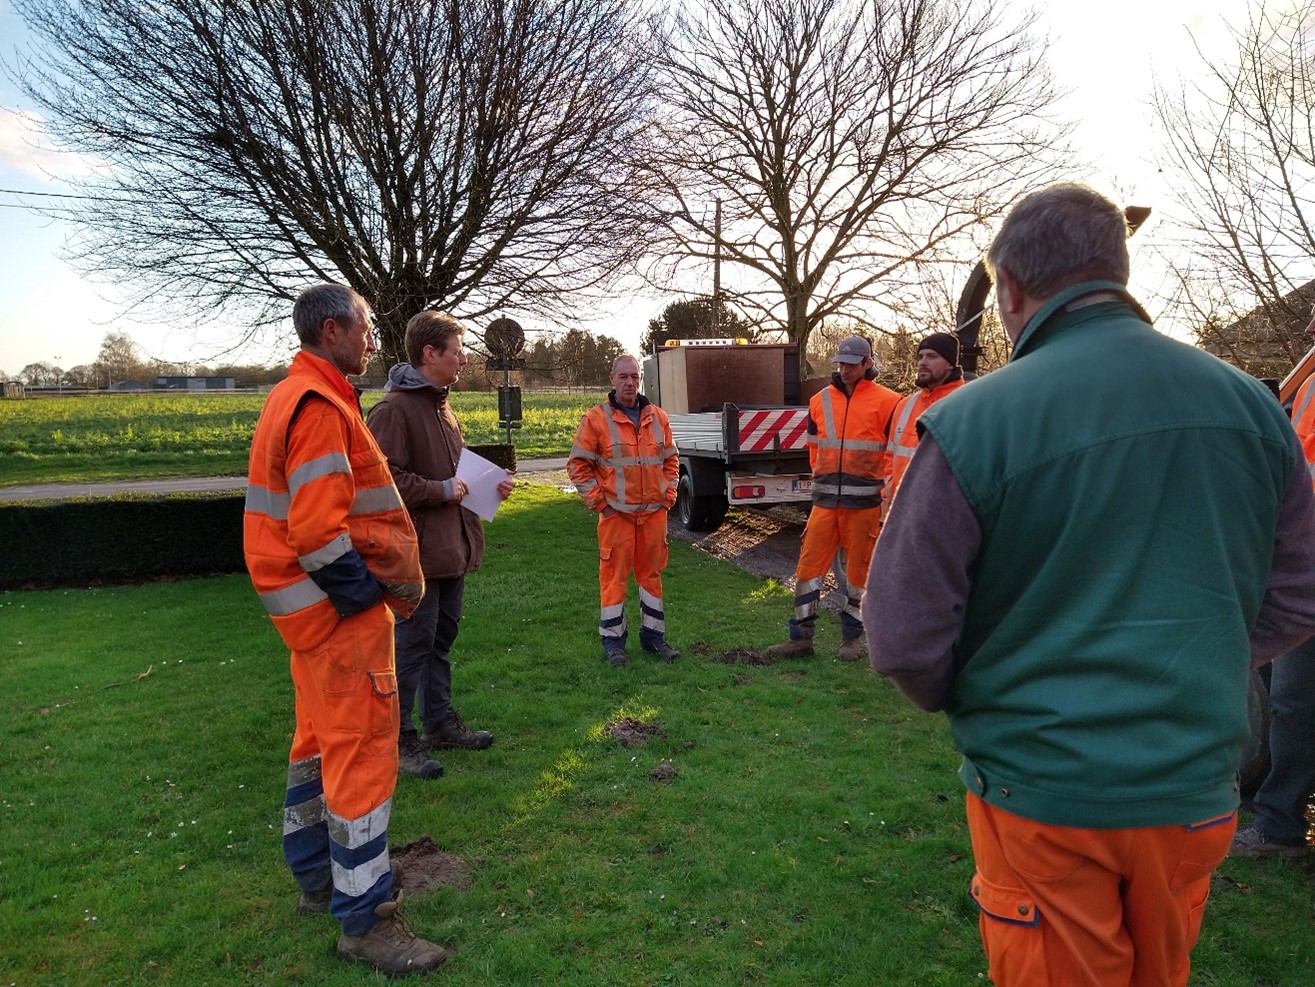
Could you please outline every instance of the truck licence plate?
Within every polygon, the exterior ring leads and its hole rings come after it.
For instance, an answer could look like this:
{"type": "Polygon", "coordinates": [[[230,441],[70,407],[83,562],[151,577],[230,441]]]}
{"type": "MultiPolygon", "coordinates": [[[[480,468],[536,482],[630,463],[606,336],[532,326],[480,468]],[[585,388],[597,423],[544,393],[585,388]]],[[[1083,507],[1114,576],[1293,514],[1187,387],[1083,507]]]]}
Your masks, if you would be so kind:
{"type": "Polygon", "coordinates": [[[795,493],[806,494],[811,493],[812,482],[811,478],[801,478],[792,481],[792,489],[795,493]]]}

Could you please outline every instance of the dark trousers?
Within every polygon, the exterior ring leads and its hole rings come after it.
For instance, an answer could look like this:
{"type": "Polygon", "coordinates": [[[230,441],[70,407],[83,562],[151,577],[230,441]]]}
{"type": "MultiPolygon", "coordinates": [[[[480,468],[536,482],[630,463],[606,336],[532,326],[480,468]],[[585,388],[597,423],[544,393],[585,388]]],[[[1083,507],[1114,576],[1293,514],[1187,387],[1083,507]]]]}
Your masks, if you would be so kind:
{"type": "Polygon", "coordinates": [[[400,731],[407,732],[415,730],[412,714],[419,698],[419,720],[424,733],[435,733],[451,711],[452,685],[450,650],[458,635],[464,592],[464,575],[446,579],[427,579],[425,594],[419,606],[408,620],[397,619],[395,634],[396,666],[400,712],[400,731]]]}
{"type": "Polygon", "coordinates": [[[1269,693],[1271,712],[1269,735],[1271,769],[1253,800],[1260,832],[1269,840],[1284,842],[1304,839],[1308,828],[1304,811],[1315,782],[1315,638],[1273,662],[1269,693]]]}

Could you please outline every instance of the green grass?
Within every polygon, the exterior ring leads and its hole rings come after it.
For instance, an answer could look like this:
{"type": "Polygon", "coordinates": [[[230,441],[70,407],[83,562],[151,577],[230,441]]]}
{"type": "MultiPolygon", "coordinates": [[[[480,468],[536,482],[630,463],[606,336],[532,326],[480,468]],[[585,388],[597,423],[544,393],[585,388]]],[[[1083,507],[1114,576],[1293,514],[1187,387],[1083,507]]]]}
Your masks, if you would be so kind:
{"type": "MultiPolygon", "coordinates": [[[[241,393],[190,394],[180,393],[110,394],[0,401],[0,485],[49,482],[85,482],[167,476],[241,475],[246,472],[251,437],[265,395],[241,393]]],[[[523,427],[511,433],[520,458],[565,456],[582,414],[601,399],[602,392],[554,393],[528,392],[523,395],[523,427]]],[[[506,442],[507,430],[499,429],[496,393],[457,392],[451,398],[469,444],[506,442]]],[[[362,397],[367,409],[383,395],[373,390],[362,397]]]]}
{"type": "MultiPolygon", "coordinates": [[[[790,602],[787,592],[676,542],[666,580],[670,637],[687,655],[671,666],[644,659],[636,647],[629,668],[608,668],[598,649],[596,553],[592,517],[575,498],[545,486],[523,485],[489,526],[486,565],[467,583],[466,614],[454,655],[457,702],[468,722],[498,736],[490,751],[449,753],[442,780],[400,779],[390,836],[397,846],[427,835],[477,868],[469,892],[443,889],[413,900],[410,913],[418,932],[457,948],[455,957],[433,982],[451,985],[959,985],[984,983],[985,965],[966,888],[972,870],[954,754],[943,717],[922,715],[863,667],[835,661],[836,620],[821,621],[818,658],[756,668],[722,663],[723,650],[772,644],[783,634],[790,602]],[[603,724],[625,714],[659,725],[666,736],[626,750],[602,734],[603,724]],[[669,785],[648,780],[650,769],[666,760],[678,771],[669,785]]],[[[281,803],[293,705],[285,654],[244,576],[135,586],[0,595],[0,985],[356,985],[383,980],[333,958],[334,922],[292,914],[296,895],[280,852],[281,803]]],[[[1229,862],[1221,870],[1194,963],[1193,985],[1292,987],[1315,983],[1310,871],[1300,862],[1229,862]]]]}

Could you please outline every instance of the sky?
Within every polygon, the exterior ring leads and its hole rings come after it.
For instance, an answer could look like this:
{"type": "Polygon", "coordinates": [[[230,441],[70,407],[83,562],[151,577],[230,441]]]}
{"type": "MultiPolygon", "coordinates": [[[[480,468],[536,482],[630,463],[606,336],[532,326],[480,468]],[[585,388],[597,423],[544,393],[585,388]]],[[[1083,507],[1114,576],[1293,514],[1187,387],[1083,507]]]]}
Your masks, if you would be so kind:
{"type": "MultiPolygon", "coordinates": [[[[1156,220],[1173,207],[1153,162],[1155,131],[1149,100],[1153,85],[1200,74],[1200,60],[1192,41],[1214,57],[1229,56],[1225,22],[1244,23],[1251,0],[1050,0],[1039,13],[1038,31],[1048,36],[1047,52],[1058,86],[1069,92],[1058,109],[1078,122],[1073,141],[1093,168],[1055,179],[1079,177],[1125,204],[1149,205],[1154,210],[1143,240],[1152,237],[1156,220]]],[[[0,371],[14,376],[31,362],[51,362],[65,369],[94,361],[107,331],[127,331],[146,357],[174,361],[211,362],[233,342],[234,328],[199,319],[193,324],[150,324],[123,313],[123,298],[114,286],[87,281],[61,257],[70,230],[20,207],[10,191],[0,191],[0,296],[6,299],[0,330],[0,371]]],[[[18,118],[28,107],[8,77],[0,74],[0,190],[61,191],[69,160],[32,145],[33,137],[19,126],[18,118]]],[[[625,297],[583,328],[611,335],[635,348],[648,323],[673,297],[625,297]]],[[[233,362],[285,362],[292,350],[290,321],[279,339],[268,333],[265,342],[224,358],[233,362]]],[[[0,59],[8,62],[27,35],[9,0],[0,0],[0,59]]],[[[1133,238],[1133,292],[1155,288],[1138,282],[1137,239],[1133,238]]],[[[558,328],[523,320],[527,330],[558,328]]],[[[1022,10],[1020,0],[1000,0],[1008,8],[1022,10]]]]}

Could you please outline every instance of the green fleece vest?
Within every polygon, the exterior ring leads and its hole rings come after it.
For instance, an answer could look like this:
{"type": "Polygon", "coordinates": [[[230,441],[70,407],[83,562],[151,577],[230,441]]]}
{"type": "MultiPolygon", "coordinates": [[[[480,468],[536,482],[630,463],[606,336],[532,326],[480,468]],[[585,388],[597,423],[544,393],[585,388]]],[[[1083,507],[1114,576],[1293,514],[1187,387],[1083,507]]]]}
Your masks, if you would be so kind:
{"type": "Polygon", "coordinates": [[[1276,522],[1287,483],[1302,454],[1280,406],[1261,384],[1212,356],[1159,334],[1120,284],[1093,281],[1064,291],[1028,321],[1009,365],[954,393],[925,412],[918,425],[935,438],[981,526],[982,544],[956,650],[956,677],[947,706],[956,745],[965,757],[961,776],[971,791],[1004,810],[1048,824],[1102,828],[1189,824],[1231,812],[1237,803],[1237,765],[1245,736],[1249,641],[1270,571],[1276,522]],[[1070,303],[1096,291],[1117,292],[1121,300],[1065,310],[1070,303]]]}

